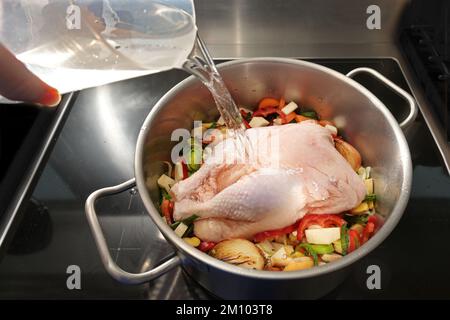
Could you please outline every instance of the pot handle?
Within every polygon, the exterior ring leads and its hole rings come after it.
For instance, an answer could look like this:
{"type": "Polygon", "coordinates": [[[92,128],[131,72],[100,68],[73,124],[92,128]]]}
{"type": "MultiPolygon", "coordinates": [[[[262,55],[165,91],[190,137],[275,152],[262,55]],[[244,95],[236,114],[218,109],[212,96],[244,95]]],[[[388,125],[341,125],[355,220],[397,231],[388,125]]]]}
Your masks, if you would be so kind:
{"type": "Polygon", "coordinates": [[[86,201],[85,206],[86,215],[103,263],[107,271],[112,277],[120,282],[128,284],[138,284],[150,281],[158,277],[179,265],[181,259],[174,254],[169,260],[168,260],[156,267],[143,273],[130,273],[122,269],[115,263],[110,254],[107,243],[98,220],[95,208],[95,203],[98,198],[109,195],[119,193],[135,185],[135,177],[118,185],[100,189],[90,194],[86,201]]]}
{"type": "Polygon", "coordinates": [[[373,69],[365,67],[360,67],[353,70],[346,74],[347,77],[352,78],[356,75],[362,73],[370,74],[379,80],[388,87],[407,101],[410,107],[410,111],[408,115],[399,125],[402,129],[409,126],[415,119],[418,113],[418,109],[414,99],[410,94],[388,79],[380,73],[373,69]]]}

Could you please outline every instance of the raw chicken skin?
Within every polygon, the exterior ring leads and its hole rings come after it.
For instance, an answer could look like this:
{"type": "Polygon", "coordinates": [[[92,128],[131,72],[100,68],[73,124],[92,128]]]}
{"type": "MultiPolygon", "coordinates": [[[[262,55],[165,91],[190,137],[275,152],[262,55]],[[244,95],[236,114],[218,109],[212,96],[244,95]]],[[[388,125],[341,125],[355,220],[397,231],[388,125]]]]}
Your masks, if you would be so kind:
{"type": "Polygon", "coordinates": [[[340,213],[355,207],[362,201],[366,193],[365,187],[362,180],[335,148],[330,131],[313,121],[305,121],[300,123],[249,129],[244,132],[253,147],[252,155],[256,155],[257,161],[226,163],[218,161],[220,155],[235,156],[235,140],[229,138],[217,144],[213,149],[213,153],[196,173],[190,177],[174,185],[171,191],[174,201],[174,220],[184,219],[196,213],[200,218],[195,221],[194,234],[204,241],[218,242],[230,238],[244,238],[251,239],[256,233],[282,228],[293,224],[308,213],[320,214],[333,213],[340,213]]]}

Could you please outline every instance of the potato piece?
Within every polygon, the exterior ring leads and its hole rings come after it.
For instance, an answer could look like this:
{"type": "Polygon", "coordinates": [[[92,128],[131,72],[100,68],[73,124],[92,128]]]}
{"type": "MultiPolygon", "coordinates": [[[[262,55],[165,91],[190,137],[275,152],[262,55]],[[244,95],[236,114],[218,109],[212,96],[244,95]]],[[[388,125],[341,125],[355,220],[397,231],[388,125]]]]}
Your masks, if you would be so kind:
{"type": "Polygon", "coordinates": [[[272,255],[271,260],[271,264],[274,266],[279,267],[283,267],[287,266],[291,261],[292,263],[292,258],[288,255],[294,251],[288,252],[288,250],[286,250],[286,246],[282,246],[275,254],[272,255]]]}
{"type": "Polygon", "coordinates": [[[314,265],[313,259],[312,259],[309,257],[300,257],[302,258],[297,258],[286,266],[283,271],[295,271],[308,269],[313,267],[314,265]]]}
{"type": "Polygon", "coordinates": [[[333,244],[334,248],[336,252],[342,254],[343,252],[342,248],[342,244],[341,239],[334,241],[333,244]]]}
{"type": "Polygon", "coordinates": [[[321,256],[321,259],[326,262],[332,262],[338,260],[343,257],[341,255],[334,253],[330,253],[332,254],[325,254],[321,256]]]}
{"type": "Polygon", "coordinates": [[[212,256],[225,262],[246,268],[253,269],[262,270],[264,266],[264,259],[259,250],[253,243],[247,240],[243,239],[231,239],[219,242],[210,252],[212,256]]]}

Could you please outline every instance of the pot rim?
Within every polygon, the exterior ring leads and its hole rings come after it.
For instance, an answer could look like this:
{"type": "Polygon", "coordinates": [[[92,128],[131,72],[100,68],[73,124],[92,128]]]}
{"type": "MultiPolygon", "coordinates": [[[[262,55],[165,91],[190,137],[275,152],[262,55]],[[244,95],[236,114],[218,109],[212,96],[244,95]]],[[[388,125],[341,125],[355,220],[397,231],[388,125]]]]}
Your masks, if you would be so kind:
{"type": "Polygon", "coordinates": [[[342,81],[347,82],[350,86],[364,94],[383,115],[393,129],[396,138],[399,142],[403,176],[403,180],[400,195],[388,218],[375,235],[364,245],[353,252],[332,263],[304,270],[287,272],[279,272],[248,269],[232,265],[210,256],[191,246],[175,234],[171,228],[161,218],[158,210],[154,205],[148,193],[145,183],[143,168],[143,155],[144,145],[149,128],[149,124],[155,119],[157,113],[174,94],[189,85],[198,81],[194,76],[190,76],[173,87],[155,104],[146,118],[142,126],[137,140],[135,156],[135,176],[138,189],[145,206],[150,216],[169,243],[174,244],[178,250],[194,259],[225,272],[257,279],[276,280],[285,280],[307,278],[318,276],[339,270],[352,264],[369,253],[384,241],[396,226],[403,214],[409,199],[412,180],[412,163],[409,148],[403,133],[394,117],[382,102],[366,88],[352,79],[334,70],[308,61],[285,58],[262,57],[260,58],[238,59],[216,65],[219,70],[235,65],[251,63],[275,63],[305,66],[325,73],[342,81]]]}

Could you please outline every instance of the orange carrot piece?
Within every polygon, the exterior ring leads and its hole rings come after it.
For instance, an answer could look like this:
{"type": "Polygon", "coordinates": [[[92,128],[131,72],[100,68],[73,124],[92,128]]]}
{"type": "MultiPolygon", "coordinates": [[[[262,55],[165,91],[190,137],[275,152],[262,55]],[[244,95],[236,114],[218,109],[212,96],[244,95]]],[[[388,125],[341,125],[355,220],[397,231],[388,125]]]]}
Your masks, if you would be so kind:
{"type": "Polygon", "coordinates": [[[269,97],[265,97],[267,98],[263,98],[259,103],[258,108],[261,109],[272,107],[278,107],[279,103],[279,100],[269,97]]]}
{"type": "Polygon", "coordinates": [[[303,121],[309,120],[313,120],[312,119],[301,115],[296,115],[296,117],[295,118],[298,123],[299,123],[303,121]]]}
{"type": "Polygon", "coordinates": [[[295,112],[292,112],[287,115],[286,116],[284,120],[283,118],[283,123],[285,124],[289,123],[293,120],[296,119],[297,115],[295,112]]]}

